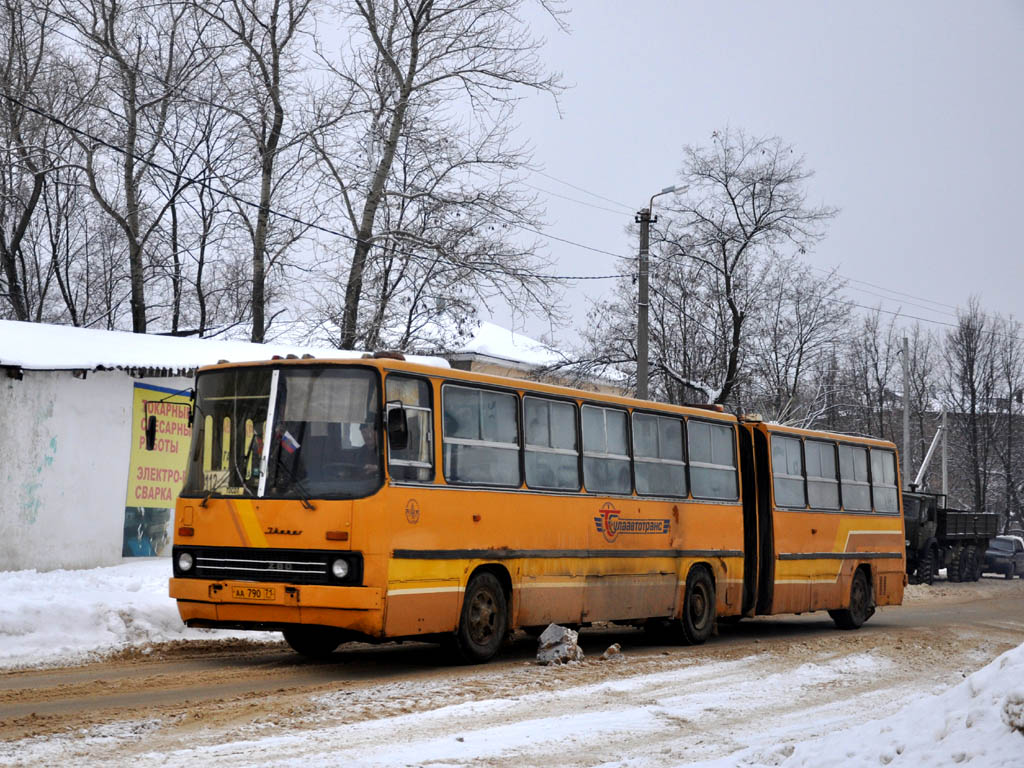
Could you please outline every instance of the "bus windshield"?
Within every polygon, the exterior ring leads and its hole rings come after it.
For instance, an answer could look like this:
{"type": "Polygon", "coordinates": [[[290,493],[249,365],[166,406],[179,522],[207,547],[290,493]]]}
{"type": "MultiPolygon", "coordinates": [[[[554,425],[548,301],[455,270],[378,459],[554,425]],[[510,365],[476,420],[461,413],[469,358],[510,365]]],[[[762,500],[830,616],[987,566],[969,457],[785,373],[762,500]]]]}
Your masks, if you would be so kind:
{"type": "Polygon", "coordinates": [[[368,495],[380,487],[383,477],[380,432],[379,384],[375,372],[359,368],[296,366],[275,370],[268,368],[234,369],[202,373],[197,380],[196,420],[185,495],[261,496],[271,498],[353,498],[368,495]],[[271,396],[276,376],[276,398],[271,408],[271,396]]]}

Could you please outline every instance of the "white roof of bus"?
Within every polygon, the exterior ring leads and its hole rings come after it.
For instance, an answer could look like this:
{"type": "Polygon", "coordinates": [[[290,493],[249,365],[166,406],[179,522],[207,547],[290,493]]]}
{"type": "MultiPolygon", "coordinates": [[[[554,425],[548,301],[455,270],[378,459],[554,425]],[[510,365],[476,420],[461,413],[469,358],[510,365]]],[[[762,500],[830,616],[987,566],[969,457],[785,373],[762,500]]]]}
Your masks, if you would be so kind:
{"type": "MultiPolygon", "coordinates": [[[[281,356],[310,354],[318,358],[360,358],[363,352],[338,350],[330,347],[311,347],[283,342],[260,344],[240,340],[187,338],[82,328],[76,327],[0,320],[0,365],[35,370],[149,369],[171,374],[190,375],[196,368],[226,360],[232,362],[265,360],[275,355],[281,356]]],[[[448,363],[439,357],[408,356],[411,361],[448,368],[448,363]]]]}

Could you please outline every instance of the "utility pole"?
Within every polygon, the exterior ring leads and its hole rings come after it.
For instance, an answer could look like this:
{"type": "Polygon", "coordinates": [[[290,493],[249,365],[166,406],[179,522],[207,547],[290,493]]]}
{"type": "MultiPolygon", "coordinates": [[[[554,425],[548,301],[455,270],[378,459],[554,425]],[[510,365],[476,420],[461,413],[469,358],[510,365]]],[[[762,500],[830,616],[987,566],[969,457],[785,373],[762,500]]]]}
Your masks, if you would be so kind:
{"type": "Polygon", "coordinates": [[[640,241],[638,283],[637,361],[637,374],[636,395],[638,399],[648,399],[649,364],[648,357],[649,322],[649,246],[650,224],[658,219],[651,215],[654,199],[658,196],[678,191],[676,186],[669,186],[651,196],[649,206],[637,212],[635,220],[640,226],[640,241]]]}
{"type": "MultiPolygon", "coordinates": [[[[947,425],[947,412],[943,407],[942,416],[942,495],[947,496],[948,492],[947,453],[947,436],[948,432],[947,425]]],[[[948,505],[948,498],[946,502],[948,505]]]]}
{"type": "Polygon", "coordinates": [[[651,222],[658,219],[652,218],[650,208],[643,208],[637,213],[635,221],[640,224],[640,249],[639,254],[638,299],[636,395],[638,399],[648,400],[648,381],[649,377],[648,366],[649,310],[649,231],[651,222]]]}
{"type": "Polygon", "coordinates": [[[901,464],[907,476],[909,476],[910,458],[910,428],[909,395],[910,386],[909,381],[910,377],[909,346],[908,338],[904,335],[903,340],[903,457],[901,464]]]}

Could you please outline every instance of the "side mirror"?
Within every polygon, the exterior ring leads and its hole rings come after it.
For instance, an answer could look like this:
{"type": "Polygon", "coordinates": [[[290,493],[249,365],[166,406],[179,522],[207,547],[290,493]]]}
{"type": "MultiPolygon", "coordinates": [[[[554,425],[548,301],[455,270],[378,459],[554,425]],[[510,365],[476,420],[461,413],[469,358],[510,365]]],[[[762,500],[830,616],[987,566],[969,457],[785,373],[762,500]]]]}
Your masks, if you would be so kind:
{"type": "Polygon", "coordinates": [[[154,415],[150,415],[147,420],[145,432],[145,442],[147,451],[151,451],[154,449],[157,429],[157,417],[154,415]]]}
{"type": "Polygon", "coordinates": [[[389,447],[393,450],[403,450],[408,447],[409,435],[407,416],[405,409],[400,401],[387,404],[387,431],[389,447]]]}

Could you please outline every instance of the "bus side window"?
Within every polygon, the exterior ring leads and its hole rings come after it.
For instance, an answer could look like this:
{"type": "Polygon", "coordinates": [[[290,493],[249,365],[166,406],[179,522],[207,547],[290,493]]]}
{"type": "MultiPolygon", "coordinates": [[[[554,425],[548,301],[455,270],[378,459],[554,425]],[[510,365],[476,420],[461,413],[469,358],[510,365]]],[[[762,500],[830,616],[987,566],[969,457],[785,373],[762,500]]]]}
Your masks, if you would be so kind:
{"type": "Polygon", "coordinates": [[[771,438],[772,452],[772,468],[775,506],[801,509],[806,507],[803,459],[801,453],[801,442],[799,438],[773,434],[771,438]]]}
{"type": "Polygon", "coordinates": [[[386,380],[386,402],[393,405],[397,400],[405,411],[408,428],[408,442],[404,448],[398,449],[388,446],[390,476],[396,480],[429,483],[434,479],[433,425],[430,384],[425,380],[391,373],[386,380]]]}
{"type": "Polygon", "coordinates": [[[582,407],[583,434],[583,454],[584,484],[588,492],[601,493],[630,494],[632,489],[626,413],[621,410],[586,405],[582,407]]]}
{"type": "Polygon", "coordinates": [[[894,452],[872,448],[870,451],[872,475],[871,483],[873,492],[875,511],[882,513],[896,513],[898,509],[895,464],[895,457],[894,452]]]}
{"type": "Polygon", "coordinates": [[[722,500],[738,500],[738,487],[736,466],[735,433],[731,425],[713,423],[690,418],[687,423],[687,435],[691,488],[693,497],[722,500]]]}
{"type": "Polygon", "coordinates": [[[811,509],[839,510],[839,494],[836,459],[836,448],[834,443],[807,439],[805,443],[808,500],[811,509]]]}
{"type": "Polygon", "coordinates": [[[519,487],[521,483],[519,457],[518,398],[515,394],[471,387],[445,384],[442,391],[444,477],[446,482],[519,487]]]}
{"type": "Polygon", "coordinates": [[[871,490],[868,481],[868,471],[867,448],[847,445],[839,445],[839,452],[841,479],[841,485],[843,508],[849,511],[871,511],[871,490]]]}
{"type": "Polygon", "coordinates": [[[525,443],[525,465],[526,485],[531,488],[545,488],[577,491],[580,487],[578,441],[575,406],[570,403],[525,396],[523,400],[525,443]]]}
{"type": "Polygon", "coordinates": [[[681,419],[634,412],[633,421],[634,464],[637,490],[638,494],[648,495],[687,497],[687,491],[683,437],[683,423],[681,419]]]}

